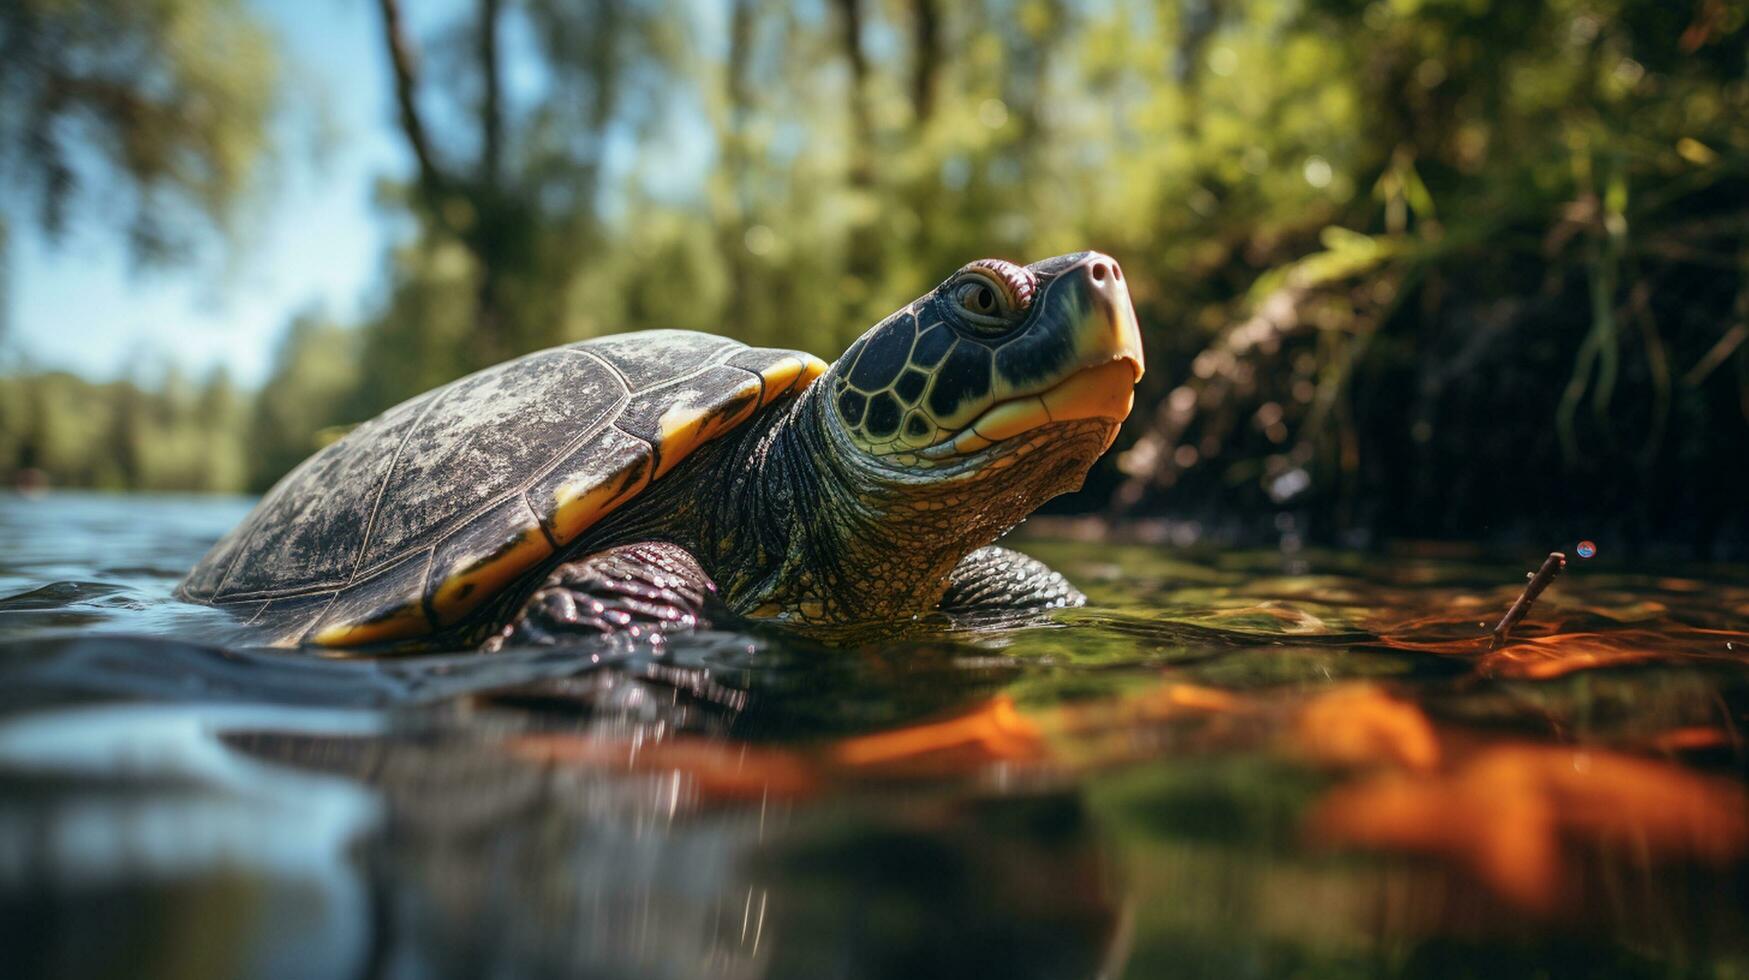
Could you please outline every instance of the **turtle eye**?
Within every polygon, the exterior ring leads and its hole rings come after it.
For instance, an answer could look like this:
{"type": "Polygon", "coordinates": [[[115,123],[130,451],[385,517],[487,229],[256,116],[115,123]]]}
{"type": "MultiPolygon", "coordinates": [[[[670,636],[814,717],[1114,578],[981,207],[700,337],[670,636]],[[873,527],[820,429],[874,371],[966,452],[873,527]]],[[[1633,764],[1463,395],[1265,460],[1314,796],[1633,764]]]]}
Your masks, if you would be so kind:
{"type": "Polygon", "coordinates": [[[1012,314],[1012,308],[1004,286],[990,277],[980,272],[969,272],[953,287],[950,294],[960,316],[974,326],[998,330],[1007,326],[1012,314]]]}

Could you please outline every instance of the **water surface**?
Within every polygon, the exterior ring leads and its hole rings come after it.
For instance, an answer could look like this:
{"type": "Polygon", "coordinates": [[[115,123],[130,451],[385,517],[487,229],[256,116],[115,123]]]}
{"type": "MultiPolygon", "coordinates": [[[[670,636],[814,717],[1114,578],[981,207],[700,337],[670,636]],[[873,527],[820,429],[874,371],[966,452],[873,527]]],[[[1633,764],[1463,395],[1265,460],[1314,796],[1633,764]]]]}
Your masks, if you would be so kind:
{"type": "Polygon", "coordinates": [[[1023,546],[1070,575],[1094,600],[1045,622],[937,632],[851,650],[826,650],[766,633],[705,632],[659,650],[624,644],[366,661],[242,647],[226,615],[169,600],[176,579],[249,508],[248,500],[57,495],[0,498],[0,941],[11,976],[229,976],[954,977],[1749,976],[1749,752],[1749,587],[1742,568],[1637,568],[1600,557],[1571,565],[1502,651],[1482,641],[1541,557],[1202,551],[1034,538],[1023,546]]]}

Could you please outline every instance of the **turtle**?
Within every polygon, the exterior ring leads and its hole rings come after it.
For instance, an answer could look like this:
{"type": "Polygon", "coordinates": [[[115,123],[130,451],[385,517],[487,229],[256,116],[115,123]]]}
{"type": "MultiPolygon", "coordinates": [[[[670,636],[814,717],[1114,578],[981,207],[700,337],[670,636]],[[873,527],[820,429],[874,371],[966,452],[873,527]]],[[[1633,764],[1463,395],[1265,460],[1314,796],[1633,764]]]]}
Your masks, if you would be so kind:
{"type": "Polygon", "coordinates": [[[991,544],[1049,498],[1078,487],[1128,415],[1144,363],[1139,327],[1121,267],[1105,253],[1081,252],[1023,265],[999,259],[976,260],[863,333],[830,365],[808,352],[758,347],[699,331],[654,330],[599,337],[531,353],[451,382],[395,406],[316,452],[281,479],[179,584],[180,599],[229,609],[263,645],[387,649],[557,644],[600,633],[661,637],[730,616],[764,620],[828,640],[904,623],[936,610],[953,614],[1050,609],[1086,601],[1064,577],[1029,556],[991,544]]]}

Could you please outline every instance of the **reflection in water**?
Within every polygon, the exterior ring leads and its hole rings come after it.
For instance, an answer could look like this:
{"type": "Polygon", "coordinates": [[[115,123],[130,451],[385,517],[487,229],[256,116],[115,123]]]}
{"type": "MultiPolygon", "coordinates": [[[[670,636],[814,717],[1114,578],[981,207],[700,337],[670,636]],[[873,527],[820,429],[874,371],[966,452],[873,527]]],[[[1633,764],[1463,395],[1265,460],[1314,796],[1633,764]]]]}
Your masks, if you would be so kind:
{"type": "Polygon", "coordinates": [[[1749,750],[1749,590],[1736,570],[1626,572],[1605,556],[1567,570],[1500,651],[1487,651],[1486,634],[1523,583],[1520,564],[1299,554],[1312,570],[1284,576],[1279,555],[1227,553],[1180,561],[1150,549],[1035,542],[1028,547],[1087,586],[1095,604],[1044,626],[933,634],[834,652],[765,633],[700,633],[659,652],[629,644],[360,661],[227,647],[228,624],[166,600],[175,578],[236,515],[193,501],[52,497],[26,504],[0,499],[0,570],[0,940],[10,976],[1131,976],[1135,977],[1749,975],[1749,750]]]}
{"type": "Polygon", "coordinates": [[[674,713],[652,724],[592,715],[574,725],[518,717],[449,710],[369,712],[121,706],[30,714],[0,727],[0,766],[23,792],[9,798],[0,827],[0,886],[18,917],[7,947],[42,975],[112,968],[137,976],[184,976],[192,954],[214,975],[305,976],[718,976],[925,975],[993,968],[1005,976],[1093,976],[1109,952],[1117,918],[1116,894],[1092,824],[1073,790],[1042,787],[1015,794],[924,789],[819,799],[780,782],[778,795],[749,792],[765,779],[745,770],[739,793],[723,794],[708,778],[722,739],[687,735],[695,745],[656,767],[627,766],[628,758],[664,745],[674,713]],[[620,758],[558,761],[517,751],[527,738],[593,740],[604,727],[631,735],[620,758]],[[111,929],[118,908],[156,909],[149,931],[111,929]]]}
{"type": "Polygon", "coordinates": [[[393,744],[270,735],[239,740],[246,750],[324,767],[365,770],[387,804],[388,822],[365,857],[383,888],[379,938],[388,975],[780,976],[945,974],[957,966],[1004,976],[1092,976],[1106,954],[1116,919],[1115,900],[1091,824],[1072,792],[1042,791],[1013,795],[907,793],[831,800],[767,799],[726,806],[702,796],[697,778],[684,769],[630,772],[610,766],[550,766],[510,761],[493,742],[429,736],[393,744]]]}
{"type": "Polygon", "coordinates": [[[280,728],[365,731],[375,726],[371,716],[342,712],[295,712],[256,708],[129,705],[22,715],[0,724],[0,766],[9,790],[0,800],[0,879],[7,958],[30,974],[169,976],[339,976],[352,972],[367,947],[368,892],[347,859],[347,848],[377,823],[380,813],[372,795],[341,780],[291,772],[253,762],[220,746],[213,734],[240,723],[280,728]]]}

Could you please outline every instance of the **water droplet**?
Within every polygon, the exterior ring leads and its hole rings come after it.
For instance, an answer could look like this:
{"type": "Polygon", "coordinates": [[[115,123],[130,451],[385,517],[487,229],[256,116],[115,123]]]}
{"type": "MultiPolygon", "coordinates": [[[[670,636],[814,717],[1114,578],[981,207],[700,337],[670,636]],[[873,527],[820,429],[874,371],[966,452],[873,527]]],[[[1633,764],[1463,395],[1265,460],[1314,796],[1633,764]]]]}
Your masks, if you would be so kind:
{"type": "Polygon", "coordinates": [[[1579,542],[1576,547],[1576,552],[1580,558],[1588,559],[1594,556],[1597,550],[1596,545],[1591,541],[1585,540],[1579,542]]]}

